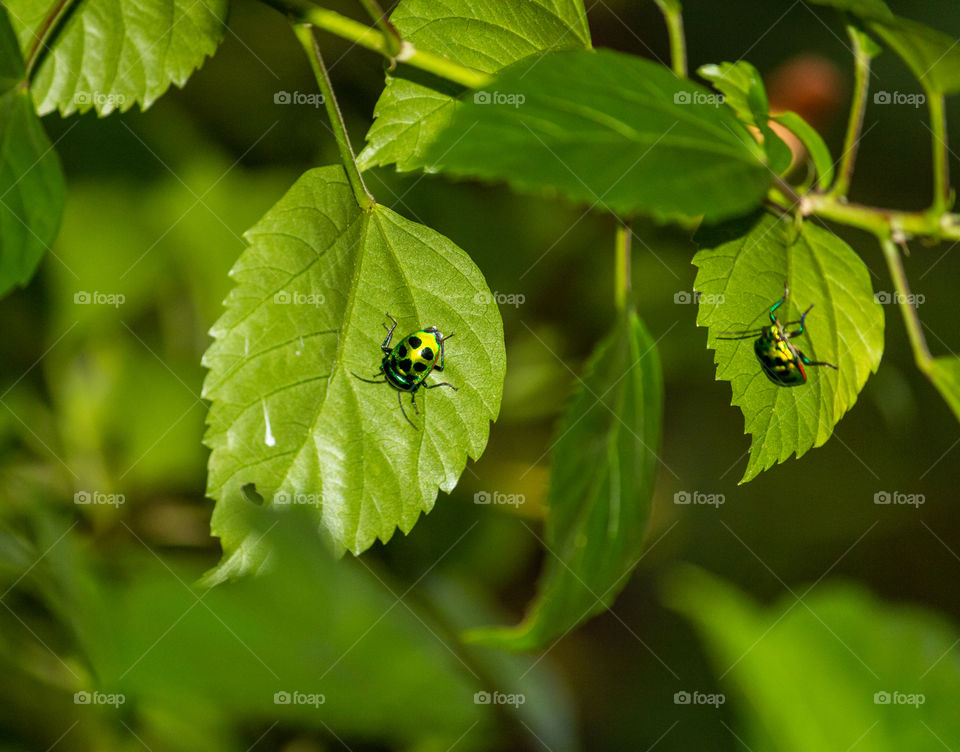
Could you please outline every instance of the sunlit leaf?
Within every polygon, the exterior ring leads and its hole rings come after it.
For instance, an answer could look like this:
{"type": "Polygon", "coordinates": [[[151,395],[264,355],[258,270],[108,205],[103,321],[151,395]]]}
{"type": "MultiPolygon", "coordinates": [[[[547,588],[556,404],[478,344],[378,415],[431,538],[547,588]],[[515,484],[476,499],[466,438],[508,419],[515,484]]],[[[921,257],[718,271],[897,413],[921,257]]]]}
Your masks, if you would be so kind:
{"type": "MultiPolygon", "coordinates": [[[[589,48],[590,36],[582,0],[513,0],[509,3],[477,2],[470,0],[448,0],[440,4],[434,0],[401,0],[391,15],[391,21],[405,39],[420,49],[447,57],[462,65],[487,73],[495,73],[506,66],[531,55],[552,49],[589,48]]],[[[362,168],[395,163],[397,170],[406,171],[425,167],[425,149],[447,125],[459,103],[456,98],[460,88],[438,77],[402,68],[387,75],[385,88],[375,107],[375,120],[367,135],[367,146],[357,158],[362,168]]]]}
{"type": "Polygon", "coordinates": [[[51,11],[65,4],[42,0],[5,0],[25,58],[37,53],[38,67],[32,74],[31,87],[38,112],[42,115],[57,109],[63,115],[95,109],[101,116],[116,110],[125,111],[138,102],[143,109],[149,106],[173,84],[183,86],[189,77],[216,49],[224,34],[228,4],[226,0],[90,0],[73,6],[52,23],[57,33],[43,44],[53,44],[49,51],[40,45],[51,11]]]}
{"type": "Polygon", "coordinates": [[[240,489],[250,483],[269,504],[306,503],[337,546],[359,553],[378,539],[388,541],[398,527],[408,533],[422,513],[432,509],[438,489],[449,492],[456,484],[467,458],[480,456],[500,404],[505,365],[502,323],[483,277],[467,255],[446,238],[379,205],[368,211],[360,211],[341,167],[327,167],[308,171],[247,235],[250,244],[231,272],[237,285],[227,300],[227,310],[211,331],[216,339],[203,360],[210,370],[203,391],[212,402],[205,441],[211,447],[208,492],[217,502],[211,526],[234,563],[254,556],[255,539],[234,520],[238,507],[248,504],[240,489]],[[433,324],[449,337],[444,374],[431,374],[426,383],[449,381],[457,387],[419,391],[419,416],[413,413],[408,394],[401,394],[416,429],[406,422],[398,404],[398,393],[386,384],[368,384],[354,377],[372,378],[379,370],[387,313],[399,320],[397,337],[433,324]]]}
{"type": "Polygon", "coordinates": [[[694,285],[701,295],[697,323],[709,327],[708,346],[716,351],[717,378],[731,382],[734,404],[743,410],[746,432],[752,434],[749,462],[741,482],[746,482],[774,464],[826,443],[839,419],[853,406],[870,373],[877,370],[883,350],[884,315],[881,305],[874,300],[869,272],[857,254],[838,237],[808,221],[798,233],[792,224],[764,214],[698,233],[699,251],[692,262],[699,268],[694,285]],[[769,324],[768,309],[783,296],[785,283],[789,286],[789,302],[776,313],[782,322],[796,321],[808,306],[815,304],[806,321],[806,332],[792,342],[812,360],[833,363],[839,368],[807,367],[808,383],[794,387],[780,386],[767,379],[755,355],[752,338],[734,341],[716,339],[769,324]]]}
{"type": "Polygon", "coordinates": [[[506,181],[517,190],[558,193],[570,199],[624,215],[646,213],[662,219],[702,214],[710,220],[746,213],[760,204],[772,179],[762,148],[717,96],[698,84],[679,78],[662,66],[640,58],[608,50],[555,52],[519,63],[500,73],[491,85],[499,98],[476,100],[471,94],[427,154],[439,168],[451,174],[506,181]]]}

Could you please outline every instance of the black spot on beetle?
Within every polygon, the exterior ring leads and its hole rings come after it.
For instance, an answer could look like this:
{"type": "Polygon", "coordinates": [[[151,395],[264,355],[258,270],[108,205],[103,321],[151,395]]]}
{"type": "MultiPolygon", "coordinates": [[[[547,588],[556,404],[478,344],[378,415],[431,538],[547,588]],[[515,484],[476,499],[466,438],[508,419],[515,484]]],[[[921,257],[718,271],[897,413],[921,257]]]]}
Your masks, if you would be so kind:
{"type": "Polygon", "coordinates": [[[410,347],[413,349],[419,348],[422,343],[421,338],[414,336],[410,336],[407,341],[410,347]]]}
{"type": "Polygon", "coordinates": [[[422,362],[418,362],[413,365],[414,370],[418,372],[422,372],[426,370],[427,368],[426,364],[422,362]]]}
{"type": "Polygon", "coordinates": [[[428,361],[433,358],[433,350],[429,347],[425,347],[421,352],[421,357],[428,361]]]}
{"type": "Polygon", "coordinates": [[[403,372],[410,372],[412,364],[411,359],[407,358],[408,359],[401,360],[398,364],[398,368],[403,372]]]}
{"type": "Polygon", "coordinates": [[[405,346],[401,344],[398,349],[398,353],[401,358],[405,358],[407,355],[407,350],[405,346]]]}

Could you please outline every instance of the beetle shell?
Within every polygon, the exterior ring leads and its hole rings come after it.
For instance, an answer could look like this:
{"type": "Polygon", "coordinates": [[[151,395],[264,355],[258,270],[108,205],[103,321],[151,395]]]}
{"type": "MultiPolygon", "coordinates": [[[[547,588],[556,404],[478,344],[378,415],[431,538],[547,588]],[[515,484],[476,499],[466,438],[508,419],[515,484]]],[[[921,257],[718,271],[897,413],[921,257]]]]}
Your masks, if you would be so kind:
{"type": "Polygon", "coordinates": [[[783,335],[779,327],[774,325],[765,328],[754,344],[755,354],[768,378],[779,386],[798,386],[806,383],[807,377],[797,350],[783,335]]]}
{"type": "Polygon", "coordinates": [[[386,378],[394,388],[404,391],[415,391],[434,368],[440,355],[442,336],[435,327],[414,332],[404,337],[382,361],[382,367],[386,378]]]}

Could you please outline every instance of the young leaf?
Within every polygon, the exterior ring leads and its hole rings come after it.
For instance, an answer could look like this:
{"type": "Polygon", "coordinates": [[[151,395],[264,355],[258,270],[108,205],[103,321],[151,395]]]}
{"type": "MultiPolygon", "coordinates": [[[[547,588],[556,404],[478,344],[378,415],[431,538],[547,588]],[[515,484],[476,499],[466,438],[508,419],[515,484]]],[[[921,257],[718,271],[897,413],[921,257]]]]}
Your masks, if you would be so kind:
{"type": "Polygon", "coordinates": [[[817,188],[826,191],[833,182],[834,174],[834,161],[827,146],[818,132],[796,113],[789,111],[774,116],[773,120],[789,130],[798,137],[806,148],[813,162],[817,175],[817,188]]]}
{"type": "Polygon", "coordinates": [[[15,36],[4,9],[0,9],[0,296],[18,285],[25,285],[32,276],[44,252],[55,239],[62,216],[65,200],[65,183],[59,160],[33,108],[24,79],[25,69],[15,36]]]}
{"type": "Polygon", "coordinates": [[[553,452],[546,535],[547,561],[540,579],[537,598],[524,621],[516,627],[476,630],[468,636],[470,640],[518,650],[536,649],[607,608],[626,583],[627,578],[639,559],[649,513],[661,431],[663,393],[656,345],[635,312],[622,315],[613,330],[590,357],[584,377],[566,411],[553,452]]]}
{"type": "Polygon", "coordinates": [[[867,22],[867,27],[900,56],[929,94],[954,94],[960,92],[960,52],[955,39],[944,33],[917,22],[894,15],[882,0],[810,0],[816,4],[834,7],[847,11],[867,22]]]}
{"type": "Polygon", "coordinates": [[[451,124],[428,150],[428,156],[438,167],[452,174],[504,180],[518,190],[538,192],[550,191],[624,216],[643,212],[662,219],[703,214],[709,221],[745,213],[760,205],[772,179],[762,148],[728,108],[717,105],[716,97],[701,86],[678,77],[662,66],[636,57],[607,50],[555,52],[516,64],[503,71],[491,85],[501,99],[469,99],[453,116],[451,124]]]}
{"type": "Polygon", "coordinates": [[[888,23],[872,22],[867,25],[884,43],[901,57],[929,94],[955,94],[960,92],[960,50],[957,46],[957,40],[948,35],[912,20],[897,17],[894,21],[888,23]]]}
{"type": "Polygon", "coordinates": [[[798,233],[791,224],[766,214],[698,232],[696,240],[700,248],[692,261],[698,268],[695,286],[701,295],[697,324],[709,327],[708,346],[716,351],[717,378],[732,382],[733,403],[743,410],[746,432],[752,434],[749,461],[741,484],[776,463],[825,443],[843,414],[853,406],[870,373],[876,371],[882,354],[884,323],[883,307],[874,300],[868,269],[857,254],[837,236],[806,221],[798,233]],[[785,283],[789,286],[789,300],[776,312],[781,322],[797,321],[810,304],[816,304],[806,319],[806,331],[792,342],[812,360],[833,363],[839,368],[806,367],[807,383],[793,387],[780,386],[767,379],[753,350],[754,339],[717,340],[722,337],[768,325],[768,309],[783,296],[785,283]]]}
{"type": "Polygon", "coordinates": [[[940,393],[960,421],[960,358],[954,357],[935,357],[930,366],[929,376],[940,393]]]}
{"type": "Polygon", "coordinates": [[[189,77],[217,47],[224,33],[228,5],[227,0],[88,0],[71,8],[53,24],[49,24],[49,13],[58,5],[47,0],[5,0],[24,55],[38,54],[39,66],[32,74],[31,87],[38,112],[42,115],[57,109],[63,115],[95,109],[100,116],[116,110],[126,111],[136,102],[145,110],[172,84],[183,86],[189,77]],[[43,39],[45,27],[55,30],[51,39],[43,39]]]}
{"type": "Polygon", "coordinates": [[[952,699],[960,695],[960,666],[954,656],[959,631],[942,614],[926,608],[882,602],[861,585],[826,582],[808,594],[800,587],[768,607],[707,573],[692,569],[676,572],[667,585],[667,599],[690,620],[701,635],[730,700],[745,713],[736,732],[742,749],[811,752],[865,748],[878,752],[945,749],[941,740],[960,738],[960,719],[952,699]]]}
{"type": "MultiPolygon", "coordinates": [[[[514,0],[510,3],[476,3],[471,0],[449,0],[441,4],[433,0],[401,0],[390,18],[402,37],[420,49],[445,56],[459,63],[486,73],[495,73],[506,66],[531,55],[551,49],[590,48],[590,36],[582,0],[514,0]]],[[[400,172],[425,167],[424,150],[448,124],[459,102],[455,99],[461,88],[438,77],[414,71],[402,70],[386,76],[386,84],[374,110],[375,121],[367,134],[367,146],[357,158],[362,169],[394,163],[400,172]]]]}
{"type": "Polygon", "coordinates": [[[237,507],[249,504],[241,489],[251,483],[267,504],[302,503],[314,505],[316,521],[326,529],[336,546],[359,554],[378,538],[387,542],[397,527],[408,533],[422,512],[432,509],[438,488],[448,492],[455,486],[468,456],[479,457],[500,404],[505,367],[502,324],[483,277],[467,255],[448,239],[381,206],[361,212],[340,166],[307,171],[246,236],[251,243],[231,272],[238,285],[227,297],[227,310],[211,331],[215,339],[203,360],[210,370],[203,391],[212,402],[205,441],[211,447],[208,492],[218,502],[211,521],[228,557],[236,553],[242,561],[255,557],[245,526],[233,524],[237,507]],[[409,397],[384,384],[369,384],[354,377],[372,378],[379,370],[387,313],[400,320],[393,341],[425,326],[436,325],[450,339],[445,348],[445,371],[429,375],[427,384],[447,381],[458,387],[418,391],[419,415],[414,414],[409,397]],[[398,404],[399,393],[416,429],[405,420],[398,404]]]}
{"type": "Polygon", "coordinates": [[[746,61],[739,61],[735,63],[707,64],[698,69],[699,75],[708,80],[724,95],[725,103],[733,109],[741,121],[758,129],[763,137],[763,143],[771,169],[778,173],[785,171],[790,165],[792,158],[791,150],[770,128],[768,124],[770,117],[768,101],[763,83],[759,73],[753,65],[746,61]]]}

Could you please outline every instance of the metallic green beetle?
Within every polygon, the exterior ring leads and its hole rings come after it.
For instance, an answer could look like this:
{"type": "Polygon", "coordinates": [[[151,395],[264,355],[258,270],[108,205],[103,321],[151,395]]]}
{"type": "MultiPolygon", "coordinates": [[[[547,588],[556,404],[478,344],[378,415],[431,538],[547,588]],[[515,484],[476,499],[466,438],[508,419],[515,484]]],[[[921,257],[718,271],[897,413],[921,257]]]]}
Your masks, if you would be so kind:
{"type": "Polygon", "coordinates": [[[389,347],[393,334],[398,322],[387,312],[387,316],[393,322],[381,347],[384,354],[379,371],[375,376],[383,376],[385,381],[377,381],[363,378],[354,373],[355,377],[367,383],[388,384],[397,391],[399,404],[404,417],[411,426],[416,427],[406,414],[402,402],[401,394],[409,391],[415,412],[419,415],[419,410],[415,401],[415,394],[420,387],[428,389],[445,386],[458,389],[448,382],[428,384],[424,380],[433,370],[444,371],[444,342],[455,335],[443,335],[435,325],[408,334],[394,348],[389,347]]]}
{"type": "Polygon", "coordinates": [[[779,386],[791,387],[806,384],[807,376],[803,366],[825,366],[838,370],[837,366],[830,363],[810,360],[789,340],[804,333],[805,321],[806,316],[812,308],[812,303],[802,314],[798,321],[781,323],[776,315],[777,309],[787,301],[788,290],[785,284],[783,297],[769,309],[770,325],[755,330],[736,333],[732,336],[716,337],[720,340],[742,340],[756,337],[754,350],[765,374],[771,381],[779,386]],[[786,331],[786,327],[799,323],[799,328],[792,332],[786,331]]]}

